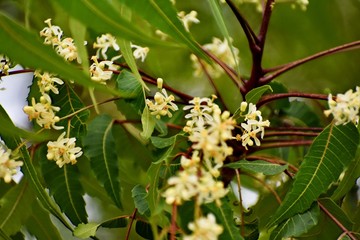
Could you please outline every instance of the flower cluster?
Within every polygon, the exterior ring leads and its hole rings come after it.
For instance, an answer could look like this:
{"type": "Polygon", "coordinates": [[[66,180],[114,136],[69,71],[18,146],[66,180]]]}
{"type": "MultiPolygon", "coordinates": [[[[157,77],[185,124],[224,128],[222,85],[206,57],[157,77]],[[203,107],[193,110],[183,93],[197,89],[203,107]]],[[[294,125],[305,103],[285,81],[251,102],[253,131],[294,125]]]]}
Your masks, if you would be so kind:
{"type": "Polygon", "coordinates": [[[360,87],[357,85],[355,92],[351,89],[344,94],[337,94],[336,98],[334,101],[332,94],[329,94],[328,99],[329,109],[324,111],[324,115],[328,116],[332,113],[336,125],[345,124],[352,122],[355,124],[359,124],[360,106],[360,87]]]}
{"type": "Polygon", "coordinates": [[[54,129],[58,130],[63,129],[63,126],[56,126],[55,124],[60,121],[60,119],[56,114],[60,109],[59,107],[53,106],[52,107],[52,102],[50,96],[47,94],[43,94],[40,98],[40,102],[37,103],[33,97],[31,103],[33,104],[30,106],[24,106],[23,111],[27,114],[30,121],[34,119],[37,123],[40,126],[46,129],[50,129],[51,127],[54,129]]]}
{"type": "Polygon", "coordinates": [[[7,149],[5,145],[4,144],[0,142],[0,178],[3,178],[6,183],[10,183],[12,180],[12,176],[16,174],[18,172],[18,168],[22,166],[24,162],[15,160],[19,157],[13,153],[11,149],[7,149]]]}
{"type": "Polygon", "coordinates": [[[47,159],[50,160],[56,161],[56,163],[60,168],[69,163],[74,164],[78,161],[75,159],[81,156],[83,152],[82,152],[80,147],[76,147],[75,142],[76,142],[76,138],[65,138],[66,131],[60,135],[56,141],[49,141],[47,145],[48,149],[47,154],[47,159]]]}
{"type": "Polygon", "coordinates": [[[197,24],[200,23],[199,19],[197,17],[197,12],[194,10],[187,14],[183,11],[180,11],[178,14],[179,19],[183,22],[184,28],[185,26],[186,31],[189,31],[189,28],[192,23],[193,23],[197,24]]]}
{"type": "Polygon", "coordinates": [[[36,70],[34,73],[35,77],[39,78],[38,79],[37,83],[39,87],[41,93],[44,94],[49,93],[47,92],[51,91],[55,94],[57,94],[60,92],[59,91],[56,84],[61,85],[64,83],[61,79],[57,77],[53,74],[48,72],[43,72],[39,70],[36,70]]]}
{"type": "MultiPolygon", "coordinates": [[[[217,58],[231,67],[235,67],[239,61],[238,53],[239,55],[239,50],[231,45],[233,43],[229,43],[225,38],[224,41],[214,37],[211,43],[203,45],[203,48],[208,51],[215,55],[217,58]],[[234,57],[235,54],[235,59],[234,57]]],[[[200,60],[193,54],[189,57],[193,63],[193,68],[195,69],[194,74],[196,76],[201,76],[204,70],[212,77],[217,78],[223,73],[223,69],[218,65],[211,65],[206,62],[199,62],[200,60]]]]}
{"type": "Polygon", "coordinates": [[[209,213],[206,217],[202,217],[198,218],[195,222],[192,222],[188,224],[189,229],[193,232],[191,235],[184,236],[183,240],[214,240],[218,239],[218,236],[223,232],[223,228],[222,226],[217,224],[215,216],[213,214],[209,213]]]}
{"type": "Polygon", "coordinates": [[[168,95],[166,89],[162,88],[163,79],[159,78],[157,80],[159,92],[156,92],[154,96],[154,102],[148,99],[146,99],[146,103],[150,110],[152,115],[155,115],[160,120],[161,116],[165,116],[172,117],[172,113],[169,111],[177,111],[178,109],[177,105],[173,102],[176,98],[172,95],[168,95]]]}
{"type": "Polygon", "coordinates": [[[63,32],[59,26],[53,25],[51,23],[51,19],[46,19],[48,20],[43,21],[49,26],[44,28],[44,29],[40,31],[40,36],[45,38],[44,39],[44,44],[48,45],[52,45],[56,52],[61,56],[67,61],[72,61],[77,60],[78,63],[82,62],[81,61],[78,55],[77,47],[76,46],[73,39],[69,37],[62,39],[63,35],[63,32]]]}
{"type": "Polygon", "coordinates": [[[0,54],[0,74],[8,75],[8,71],[12,66],[12,64],[10,60],[7,56],[0,54]]]}
{"type": "Polygon", "coordinates": [[[92,80],[98,82],[102,84],[106,84],[106,81],[111,79],[112,75],[113,75],[113,71],[118,69],[118,67],[112,63],[114,62],[112,61],[108,60],[100,61],[99,63],[95,55],[91,58],[93,61],[93,62],[90,67],[90,76],[92,80]]]}

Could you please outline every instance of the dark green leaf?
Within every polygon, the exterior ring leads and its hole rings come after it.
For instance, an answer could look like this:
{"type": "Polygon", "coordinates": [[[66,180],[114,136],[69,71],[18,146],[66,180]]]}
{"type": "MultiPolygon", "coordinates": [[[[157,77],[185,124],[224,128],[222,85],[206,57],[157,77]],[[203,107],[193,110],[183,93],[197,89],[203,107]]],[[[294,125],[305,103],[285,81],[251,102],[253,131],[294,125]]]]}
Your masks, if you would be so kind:
{"type": "Polygon", "coordinates": [[[240,160],[240,161],[233,163],[227,164],[224,166],[231,168],[237,169],[239,168],[243,170],[252,172],[257,173],[261,173],[265,175],[275,175],[281,173],[289,167],[286,165],[273,164],[262,160],[250,161],[240,160]]]}
{"type": "Polygon", "coordinates": [[[297,214],[283,222],[272,231],[270,239],[273,240],[280,240],[285,238],[294,237],[299,237],[303,234],[308,232],[311,228],[318,224],[318,220],[320,215],[320,210],[316,203],[314,206],[309,210],[304,213],[298,214],[297,214]]]}
{"type": "Polygon", "coordinates": [[[178,135],[174,135],[174,136],[167,138],[155,137],[151,137],[151,141],[153,145],[157,148],[161,148],[160,149],[168,147],[175,144],[176,139],[178,135]]]}
{"type": "Polygon", "coordinates": [[[62,210],[71,221],[74,225],[87,222],[87,214],[85,208],[85,202],[83,198],[84,191],[80,182],[79,177],[79,173],[76,165],[65,165],[61,168],[53,161],[47,160],[46,155],[46,149],[44,145],[43,147],[39,149],[38,158],[41,162],[42,173],[45,180],[46,184],[49,189],[51,194],[62,210]]]}
{"type": "Polygon", "coordinates": [[[24,178],[19,184],[15,186],[4,195],[0,200],[0,229],[2,229],[6,235],[10,236],[18,232],[30,216],[32,212],[32,204],[35,199],[35,195],[33,194],[32,190],[29,186],[29,182],[24,178]]]}
{"type": "Polygon", "coordinates": [[[288,192],[283,202],[274,215],[271,221],[268,225],[273,226],[299,213],[306,211],[311,205],[321,194],[327,190],[329,185],[337,179],[343,170],[351,161],[354,157],[359,140],[359,135],[354,125],[352,124],[338,126],[330,125],[315,139],[308,152],[295,178],[292,189],[288,192]]]}
{"type": "Polygon", "coordinates": [[[122,3],[132,10],[132,12],[137,14],[147,21],[156,28],[167,34],[180,43],[186,45],[190,49],[197,55],[206,60],[209,61],[209,57],[205,54],[198,44],[196,43],[192,37],[185,29],[182,23],[177,16],[177,13],[171,2],[167,0],[139,0],[135,1],[131,0],[118,0],[118,2],[122,3]]]}
{"type": "Polygon", "coordinates": [[[141,221],[137,221],[135,227],[136,233],[138,234],[145,239],[150,240],[154,239],[153,236],[153,232],[150,224],[141,221]]]}
{"type": "Polygon", "coordinates": [[[118,217],[120,218],[116,218],[108,220],[100,224],[100,226],[107,228],[123,228],[127,226],[127,218],[123,217],[118,217]]]}
{"type": "Polygon", "coordinates": [[[1,239],[6,240],[13,240],[3,231],[0,227],[0,235],[1,239]]]}
{"type": "Polygon", "coordinates": [[[139,213],[148,217],[150,216],[150,212],[149,205],[146,198],[147,194],[146,190],[143,186],[139,185],[137,185],[133,188],[132,192],[132,196],[134,200],[135,207],[137,208],[139,213]]]}
{"type": "Polygon", "coordinates": [[[12,59],[17,61],[25,66],[35,69],[40,69],[61,75],[63,78],[72,80],[82,85],[87,87],[91,86],[99,90],[118,95],[117,92],[101,84],[98,84],[93,81],[80,69],[73,65],[66,62],[59,56],[56,53],[50,46],[44,45],[38,37],[9,18],[0,12],[0,39],[6,39],[6,41],[2,41],[0,45],[0,51],[8,56],[12,59]]]}
{"type": "Polygon", "coordinates": [[[296,101],[292,101],[291,104],[290,108],[285,110],[285,113],[292,118],[292,119],[296,124],[301,126],[305,125],[306,126],[319,127],[320,125],[320,120],[317,114],[309,105],[304,102],[296,101]]]}
{"type": "Polygon", "coordinates": [[[93,223],[85,223],[87,224],[80,223],[75,229],[73,233],[74,235],[75,236],[79,238],[84,239],[95,236],[97,230],[100,225],[101,224],[93,223]]]}
{"type": "Polygon", "coordinates": [[[142,88],[141,84],[131,72],[124,70],[118,75],[116,82],[117,88],[122,98],[128,98],[132,99],[137,98],[142,98],[143,102],[144,100],[142,88]]]}
{"type": "Polygon", "coordinates": [[[120,196],[120,186],[118,164],[118,160],[117,155],[115,149],[115,144],[112,132],[113,120],[110,116],[106,115],[98,115],[89,125],[88,132],[86,136],[84,137],[83,142],[85,148],[84,150],[85,154],[90,160],[91,166],[98,180],[103,184],[105,189],[116,205],[120,208],[122,207],[120,196]]]}
{"type": "Polygon", "coordinates": [[[58,240],[62,240],[62,238],[59,233],[57,226],[54,225],[50,217],[50,215],[48,211],[47,211],[39,205],[39,202],[35,202],[32,206],[33,210],[33,213],[26,223],[25,225],[30,234],[37,237],[37,239],[45,239],[58,240]]]}
{"type": "Polygon", "coordinates": [[[319,199],[319,202],[329,213],[343,226],[350,231],[351,230],[352,230],[354,224],[347,214],[331,199],[329,198],[323,198],[319,199]]]}
{"type": "Polygon", "coordinates": [[[63,117],[67,116],[72,115],[72,116],[63,120],[59,122],[59,126],[60,125],[64,126],[64,129],[67,129],[70,119],[70,136],[80,137],[84,135],[86,131],[86,122],[88,119],[90,114],[89,110],[83,110],[85,106],[84,105],[81,100],[74,91],[68,84],[65,84],[59,88],[59,94],[52,96],[54,104],[61,107],[60,111],[58,112],[58,116],[63,117]]]}
{"type": "Polygon", "coordinates": [[[262,95],[268,91],[272,91],[272,88],[268,85],[263,85],[263,86],[252,89],[251,91],[247,93],[245,97],[246,101],[246,102],[256,104],[262,96],[262,95]]]}

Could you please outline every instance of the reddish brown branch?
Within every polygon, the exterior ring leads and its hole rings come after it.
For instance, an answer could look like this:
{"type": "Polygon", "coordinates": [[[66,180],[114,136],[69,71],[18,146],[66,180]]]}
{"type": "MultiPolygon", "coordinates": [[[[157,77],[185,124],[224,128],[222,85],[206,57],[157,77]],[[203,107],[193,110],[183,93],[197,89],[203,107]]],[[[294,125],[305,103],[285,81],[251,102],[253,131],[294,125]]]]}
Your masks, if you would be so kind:
{"type": "Polygon", "coordinates": [[[326,100],[328,99],[328,96],[324,94],[319,94],[305,93],[295,92],[291,92],[289,93],[282,93],[267,95],[263,96],[257,104],[258,109],[259,108],[263,105],[269,102],[274,101],[280,99],[292,97],[296,97],[313,99],[326,100]]]}
{"type": "Polygon", "coordinates": [[[131,229],[137,213],[137,208],[135,208],[131,216],[130,217],[130,223],[129,223],[125,238],[126,240],[131,239],[129,238],[130,236],[131,229]]]}
{"type": "Polygon", "coordinates": [[[265,137],[282,136],[305,136],[314,137],[318,136],[318,133],[310,132],[291,131],[275,131],[271,132],[267,131],[264,137],[267,138],[265,137]]]}

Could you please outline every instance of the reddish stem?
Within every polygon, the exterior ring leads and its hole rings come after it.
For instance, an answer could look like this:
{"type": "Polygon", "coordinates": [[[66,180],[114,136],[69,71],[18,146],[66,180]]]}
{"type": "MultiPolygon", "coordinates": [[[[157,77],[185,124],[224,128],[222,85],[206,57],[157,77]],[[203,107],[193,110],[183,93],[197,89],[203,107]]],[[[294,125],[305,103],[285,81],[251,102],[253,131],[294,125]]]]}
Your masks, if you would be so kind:
{"type": "Polygon", "coordinates": [[[177,212],[177,205],[174,203],[173,202],[172,209],[171,223],[170,232],[170,240],[176,240],[176,234],[177,228],[176,224],[177,212]]]}
{"type": "Polygon", "coordinates": [[[131,216],[130,217],[130,221],[126,234],[125,239],[128,240],[130,236],[131,229],[137,213],[137,208],[135,208],[131,216]]]}
{"type": "Polygon", "coordinates": [[[282,93],[267,95],[263,96],[257,104],[258,109],[259,108],[263,105],[269,102],[276,100],[285,98],[294,97],[306,98],[324,100],[328,100],[328,96],[324,94],[319,94],[305,93],[295,92],[292,92],[288,93],[282,93]]]}

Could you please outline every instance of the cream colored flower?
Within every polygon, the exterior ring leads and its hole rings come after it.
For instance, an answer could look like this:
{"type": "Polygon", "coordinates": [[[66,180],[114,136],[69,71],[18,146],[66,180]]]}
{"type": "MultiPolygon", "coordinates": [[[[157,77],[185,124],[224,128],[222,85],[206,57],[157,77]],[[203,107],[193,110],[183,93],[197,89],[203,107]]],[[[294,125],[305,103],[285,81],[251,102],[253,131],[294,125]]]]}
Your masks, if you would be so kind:
{"type": "Polygon", "coordinates": [[[190,110],[190,113],[186,114],[185,117],[187,119],[191,119],[187,122],[187,126],[191,127],[195,125],[203,125],[213,120],[212,116],[211,115],[213,111],[213,104],[214,98],[210,99],[211,98],[203,98],[195,97],[190,101],[189,102],[190,104],[184,107],[183,110],[190,110]]]}
{"type": "Polygon", "coordinates": [[[63,39],[56,47],[55,49],[58,54],[63,57],[66,61],[70,61],[70,62],[76,59],[79,64],[81,62],[79,58],[77,48],[75,44],[73,39],[68,37],[68,38],[63,39]]]}
{"type": "Polygon", "coordinates": [[[324,115],[328,116],[332,113],[336,125],[345,124],[352,122],[355,124],[359,124],[360,106],[360,87],[357,86],[355,92],[351,89],[344,94],[337,94],[336,99],[337,100],[333,100],[332,94],[329,94],[328,99],[329,109],[324,111],[324,115]]]}
{"type": "Polygon", "coordinates": [[[197,24],[201,22],[199,21],[201,20],[197,19],[197,13],[198,12],[194,11],[194,10],[187,14],[183,11],[179,12],[178,15],[178,16],[183,23],[184,27],[185,27],[186,31],[189,31],[189,28],[192,23],[193,23],[197,24]]]}
{"type": "Polygon", "coordinates": [[[43,72],[42,74],[40,70],[36,70],[34,74],[38,79],[37,83],[39,87],[41,93],[44,94],[50,91],[51,91],[55,94],[58,94],[59,92],[57,87],[56,84],[61,85],[65,82],[59,78],[55,77],[55,75],[48,72],[43,72]]]}
{"type": "Polygon", "coordinates": [[[18,156],[13,156],[13,152],[9,149],[7,149],[0,141],[0,178],[3,178],[6,183],[10,183],[12,180],[12,176],[14,175],[18,172],[18,168],[23,165],[23,161],[16,161],[17,157],[18,156]]]}
{"type": "Polygon", "coordinates": [[[119,68],[115,65],[114,65],[112,61],[106,60],[99,62],[98,61],[96,56],[92,56],[94,57],[90,58],[94,61],[90,67],[90,75],[92,80],[98,82],[102,84],[106,84],[106,81],[111,79],[112,75],[113,75],[113,71],[118,69],[119,68]]]}
{"type": "Polygon", "coordinates": [[[76,138],[64,138],[66,132],[64,132],[58,137],[57,141],[49,141],[47,145],[48,148],[47,159],[50,160],[56,161],[56,163],[60,168],[69,163],[74,164],[78,161],[75,159],[81,156],[83,152],[82,152],[80,147],[76,147],[75,142],[76,142],[76,138]]]}
{"type": "Polygon", "coordinates": [[[201,217],[195,220],[195,222],[192,222],[188,224],[189,229],[193,232],[192,233],[191,235],[184,236],[183,240],[217,240],[219,236],[223,231],[223,227],[220,225],[216,223],[216,219],[214,215],[210,213],[205,217],[201,217]]]}
{"type": "Polygon", "coordinates": [[[51,18],[48,19],[44,21],[48,26],[49,27],[46,27],[40,31],[40,36],[45,38],[44,40],[44,44],[48,45],[57,46],[61,41],[61,37],[62,39],[63,32],[59,26],[53,25],[51,23],[51,18]]]}
{"type": "MultiPolygon", "coordinates": [[[[96,55],[99,59],[100,57],[100,52],[101,54],[101,55],[106,61],[107,57],[106,52],[107,52],[109,48],[113,48],[115,51],[119,51],[120,49],[119,45],[118,45],[115,37],[109,33],[105,33],[107,34],[103,34],[99,37],[97,37],[96,41],[93,45],[93,48],[98,49],[96,53],[96,55]]],[[[120,57],[119,55],[118,57],[120,57]]]]}
{"type": "Polygon", "coordinates": [[[44,95],[40,97],[40,102],[36,103],[34,98],[32,98],[32,106],[24,106],[23,111],[27,114],[30,121],[34,119],[35,119],[38,125],[45,128],[46,129],[50,129],[51,127],[57,130],[63,129],[65,127],[61,126],[56,126],[55,124],[60,121],[60,118],[54,113],[60,111],[60,107],[52,106],[52,102],[50,97],[48,94],[44,94],[44,95]]]}
{"type": "MultiPolygon", "coordinates": [[[[212,43],[206,44],[202,47],[206,50],[210,52],[216,56],[220,60],[230,66],[234,68],[239,60],[238,53],[239,55],[239,50],[231,45],[232,43],[229,44],[225,38],[224,42],[219,39],[214,37],[212,43]],[[234,60],[233,52],[235,56],[234,60]]],[[[190,58],[193,63],[194,73],[195,76],[201,76],[203,72],[203,67],[211,77],[216,78],[220,76],[223,72],[223,69],[217,64],[211,65],[203,61],[200,63],[201,60],[197,58],[193,53],[190,58]]]]}
{"type": "Polygon", "coordinates": [[[11,67],[11,63],[9,58],[6,56],[2,54],[0,54],[0,73],[3,74],[8,75],[8,71],[11,67]]]}
{"type": "Polygon", "coordinates": [[[141,60],[143,63],[150,49],[147,47],[142,47],[137,45],[131,44],[131,47],[136,49],[133,51],[133,55],[135,59],[141,59],[141,60]]]}

